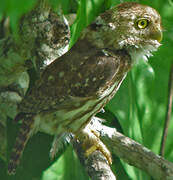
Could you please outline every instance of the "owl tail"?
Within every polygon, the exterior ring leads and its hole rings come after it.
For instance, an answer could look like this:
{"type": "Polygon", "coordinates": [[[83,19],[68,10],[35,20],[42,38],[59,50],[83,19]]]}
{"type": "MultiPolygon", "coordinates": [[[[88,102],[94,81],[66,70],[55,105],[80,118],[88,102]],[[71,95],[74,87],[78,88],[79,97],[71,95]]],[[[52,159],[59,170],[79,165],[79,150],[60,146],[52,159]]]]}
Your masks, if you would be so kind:
{"type": "Polygon", "coordinates": [[[20,161],[20,159],[22,155],[26,144],[32,132],[34,123],[33,114],[26,114],[23,120],[20,128],[19,133],[16,139],[16,143],[12,151],[8,166],[8,174],[11,175],[16,173],[16,169],[20,161]]]}

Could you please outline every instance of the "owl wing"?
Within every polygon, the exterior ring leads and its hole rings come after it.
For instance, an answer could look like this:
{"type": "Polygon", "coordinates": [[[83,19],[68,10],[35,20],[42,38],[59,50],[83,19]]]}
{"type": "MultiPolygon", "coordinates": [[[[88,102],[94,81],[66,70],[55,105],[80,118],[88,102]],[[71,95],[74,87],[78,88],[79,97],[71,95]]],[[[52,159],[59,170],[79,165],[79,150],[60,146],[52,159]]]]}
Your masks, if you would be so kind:
{"type": "Polygon", "coordinates": [[[58,59],[57,59],[47,67],[33,89],[31,91],[24,99],[21,104],[19,110],[23,112],[37,112],[51,109],[55,109],[59,106],[67,101],[72,97],[73,97],[86,98],[97,97],[105,90],[109,87],[113,85],[114,81],[116,81],[116,77],[118,74],[117,80],[119,80],[123,77],[119,77],[123,69],[129,60],[129,57],[127,53],[123,51],[119,51],[108,53],[102,50],[91,47],[86,47],[86,43],[80,42],[75,45],[70,51],[58,59]]]}

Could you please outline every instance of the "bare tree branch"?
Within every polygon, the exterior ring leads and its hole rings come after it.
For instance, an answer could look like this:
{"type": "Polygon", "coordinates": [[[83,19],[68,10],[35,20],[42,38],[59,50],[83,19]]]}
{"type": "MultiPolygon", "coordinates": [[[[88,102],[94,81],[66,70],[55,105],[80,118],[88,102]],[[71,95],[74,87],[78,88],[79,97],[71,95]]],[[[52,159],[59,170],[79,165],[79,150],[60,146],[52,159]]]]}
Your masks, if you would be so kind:
{"type": "Polygon", "coordinates": [[[76,140],[73,141],[73,146],[81,162],[81,163],[92,180],[116,180],[116,178],[111,169],[106,158],[101,152],[97,150],[92,153],[87,157],[84,155],[84,151],[83,153],[82,150],[80,143],[76,140]]]}
{"type": "Polygon", "coordinates": [[[103,125],[101,125],[99,118],[95,118],[92,127],[94,127],[100,134],[100,138],[110,151],[113,154],[117,156],[128,163],[128,164],[136,167],[143,170],[152,177],[157,180],[169,180],[173,179],[173,164],[162,157],[153,153],[153,152],[140,144],[129,138],[118,132],[117,132],[115,128],[111,128],[103,125]]]}

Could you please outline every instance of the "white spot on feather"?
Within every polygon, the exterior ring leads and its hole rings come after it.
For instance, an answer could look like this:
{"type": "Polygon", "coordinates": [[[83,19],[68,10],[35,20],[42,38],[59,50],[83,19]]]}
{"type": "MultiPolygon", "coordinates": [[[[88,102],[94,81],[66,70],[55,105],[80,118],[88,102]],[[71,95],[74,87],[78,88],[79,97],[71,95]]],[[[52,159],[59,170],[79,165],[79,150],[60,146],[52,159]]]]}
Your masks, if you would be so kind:
{"type": "Polygon", "coordinates": [[[108,24],[111,29],[113,30],[117,29],[116,28],[115,24],[111,23],[108,24]]]}

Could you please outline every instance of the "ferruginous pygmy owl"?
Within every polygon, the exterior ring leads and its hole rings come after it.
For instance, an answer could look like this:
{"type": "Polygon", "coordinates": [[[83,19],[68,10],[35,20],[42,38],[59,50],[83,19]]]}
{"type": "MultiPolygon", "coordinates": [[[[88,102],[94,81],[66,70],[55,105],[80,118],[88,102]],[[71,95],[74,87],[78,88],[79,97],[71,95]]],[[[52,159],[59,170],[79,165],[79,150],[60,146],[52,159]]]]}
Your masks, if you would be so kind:
{"type": "Polygon", "coordinates": [[[8,169],[9,174],[15,173],[16,169],[25,146],[30,136],[36,131],[41,131],[52,135],[59,136],[66,132],[73,133],[76,137],[80,134],[86,125],[90,122],[91,118],[105,106],[117,91],[126,75],[138,57],[145,59],[150,56],[152,51],[155,51],[159,47],[162,36],[161,18],[157,11],[151,7],[132,2],[127,2],[119,5],[103,13],[90,25],[83,31],[81,37],[73,47],[64,55],[54,61],[45,69],[40,78],[35,85],[22,101],[18,108],[19,113],[15,119],[22,119],[22,124],[9,162],[8,169]],[[49,117],[51,113],[51,119],[49,117]]]}

